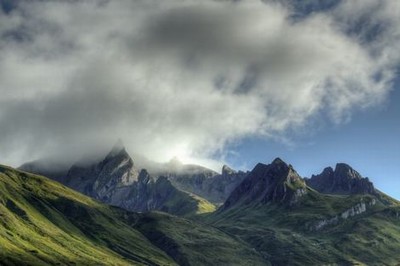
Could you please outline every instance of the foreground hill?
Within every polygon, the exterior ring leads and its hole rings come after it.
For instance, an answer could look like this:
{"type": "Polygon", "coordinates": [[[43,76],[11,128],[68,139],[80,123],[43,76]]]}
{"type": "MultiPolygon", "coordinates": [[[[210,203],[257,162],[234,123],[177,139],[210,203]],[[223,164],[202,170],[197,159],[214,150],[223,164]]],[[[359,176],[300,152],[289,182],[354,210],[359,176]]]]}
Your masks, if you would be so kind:
{"type": "MultiPolygon", "coordinates": [[[[325,264],[348,265],[362,264],[371,265],[397,265],[400,259],[400,206],[397,201],[376,190],[363,180],[357,176],[361,184],[368,184],[368,188],[360,194],[354,192],[358,190],[348,190],[352,193],[345,195],[332,195],[322,194],[307,186],[305,182],[292,167],[279,159],[275,159],[270,165],[259,164],[251,171],[247,177],[234,191],[223,206],[217,212],[207,216],[204,221],[240,238],[248,243],[274,265],[318,265],[325,264]]],[[[341,181],[341,187],[354,187],[355,182],[352,178],[346,179],[351,186],[346,185],[340,175],[336,175],[341,181]]]]}
{"type": "Polygon", "coordinates": [[[0,260],[2,264],[29,265],[62,264],[96,264],[101,265],[160,264],[173,265],[174,261],[162,251],[154,246],[141,233],[119,220],[120,211],[101,204],[93,200],[43,177],[16,171],[8,167],[0,166],[0,260]]]}
{"type": "Polygon", "coordinates": [[[161,213],[140,214],[128,212],[123,209],[107,206],[44,177],[26,173],[0,165],[0,265],[167,265],[219,265],[223,264],[246,265],[251,261],[258,265],[268,265],[268,262],[263,259],[245,243],[217,229],[191,221],[161,213]]]}

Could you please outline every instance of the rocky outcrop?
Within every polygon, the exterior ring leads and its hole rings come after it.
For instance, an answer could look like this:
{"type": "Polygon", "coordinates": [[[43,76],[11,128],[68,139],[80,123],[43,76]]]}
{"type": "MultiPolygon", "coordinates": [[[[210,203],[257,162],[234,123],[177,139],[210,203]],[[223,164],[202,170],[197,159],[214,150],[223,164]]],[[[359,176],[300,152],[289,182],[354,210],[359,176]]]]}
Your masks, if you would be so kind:
{"type": "Polygon", "coordinates": [[[118,199],[122,198],[124,193],[138,178],[138,171],[134,166],[133,160],[130,157],[123,146],[117,144],[105,158],[99,163],[86,167],[85,166],[81,167],[79,164],[72,166],[65,179],[65,184],[68,186],[84,193],[103,202],[118,205],[118,199]]]}
{"type": "Polygon", "coordinates": [[[308,226],[310,231],[319,231],[330,225],[334,225],[338,224],[341,220],[345,220],[354,216],[359,215],[366,212],[368,207],[372,206],[376,204],[376,200],[375,199],[371,199],[371,201],[367,202],[362,202],[358,203],[350,208],[335,216],[327,219],[323,219],[315,222],[310,226],[308,226]]]}
{"type": "Polygon", "coordinates": [[[332,194],[352,195],[357,194],[375,194],[376,192],[372,182],[370,182],[368,178],[364,178],[356,171],[348,165],[343,163],[338,163],[334,171],[330,166],[324,169],[321,174],[317,175],[313,175],[310,179],[306,179],[307,185],[321,193],[332,194]]]}
{"type": "Polygon", "coordinates": [[[271,202],[278,203],[286,203],[291,205],[296,203],[301,197],[307,193],[306,185],[302,179],[293,168],[292,166],[285,163],[281,159],[277,158],[271,164],[267,165],[260,163],[251,171],[243,181],[231,194],[220,210],[228,209],[235,206],[254,204],[266,204],[271,202]]]}
{"type": "Polygon", "coordinates": [[[227,176],[236,174],[237,172],[228,166],[227,165],[223,165],[221,172],[222,176],[227,176]]]}

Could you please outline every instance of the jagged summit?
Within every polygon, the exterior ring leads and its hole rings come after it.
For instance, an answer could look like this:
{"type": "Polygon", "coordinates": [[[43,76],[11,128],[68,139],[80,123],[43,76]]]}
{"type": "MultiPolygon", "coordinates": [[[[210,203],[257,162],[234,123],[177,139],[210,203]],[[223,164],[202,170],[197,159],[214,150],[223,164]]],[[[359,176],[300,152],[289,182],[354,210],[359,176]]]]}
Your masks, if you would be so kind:
{"type": "Polygon", "coordinates": [[[362,176],[350,166],[348,164],[342,163],[337,163],[335,169],[334,173],[335,171],[336,176],[341,177],[346,177],[349,179],[362,179],[362,176]]]}
{"type": "Polygon", "coordinates": [[[299,197],[306,193],[306,186],[303,180],[292,167],[293,166],[287,164],[282,160],[277,158],[267,165],[262,163],[258,163],[237,188],[231,194],[221,209],[226,209],[236,205],[263,204],[271,202],[279,202],[292,204],[296,202],[299,197]]]}
{"type": "Polygon", "coordinates": [[[226,165],[223,165],[221,172],[223,176],[230,175],[238,173],[236,172],[238,171],[233,170],[233,169],[226,165]]]}
{"type": "Polygon", "coordinates": [[[150,175],[146,169],[142,169],[139,174],[138,178],[138,182],[141,183],[146,184],[152,179],[150,175]]]}
{"type": "Polygon", "coordinates": [[[281,158],[277,157],[272,161],[271,165],[272,164],[283,164],[287,165],[281,158]]]}
{"type": "Polygon", "coordinates": [[[106,157],[107,158],[115,157],[115,156],[120,154],[122,153],[127,154],[125,147],[123,143],[122,139],[118,139],[114,145],[111,150],[106,157]]]}
{"type": "Polygon", "coordinates": [[[118,141],[104,159],[99,162],[87,165],[82,167],[79,163],[72,166],[66,175],[64,184],[74,189],[92,197],[107,203],[115,204],[115,199],[125,192],[123,189],[129,186],[138,179],[138,171],[135,167],[132,159],[126,151],[121,141],[118,141]],[[118,187],[118,193],[115,191],[118,187]]]}
{"type": "Polygon", "coordinates": [[[347,164],[343,163],[337,163],[335,169],[329,167],[325,168],[319,175],[313,175],[310,179],[306,179],[307,185],[321,193],[338,194],[348,195],[357,194],[375,194],[375,189],[373,183],[367,178],[362,177],[357,171],[347,164]]]}

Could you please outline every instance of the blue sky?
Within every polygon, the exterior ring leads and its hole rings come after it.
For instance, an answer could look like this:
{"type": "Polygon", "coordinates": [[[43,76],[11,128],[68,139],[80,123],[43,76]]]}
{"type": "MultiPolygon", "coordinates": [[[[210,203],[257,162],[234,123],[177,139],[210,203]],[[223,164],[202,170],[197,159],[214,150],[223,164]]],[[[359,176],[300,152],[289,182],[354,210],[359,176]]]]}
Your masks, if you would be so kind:
{"type": "MultiPolygon", "coordinates": [[[[292,143],[288,145],[279,141],[275,141],[270,139],[252,138],[245,139],[238,144],[232,145],[232,152],[227,157],[227,161],[233,165],[248,170],[259,161],[267,163],[276,157],[280,157],[292,164],[302,176],[309,177],[322,171],[324,167],[330,166],[334,167],[337,162],[345,162],[361,173],[362,176],[370,178],[377,188],[400,200],[400,178],[397,170],[400,165],[400,73],[397,67],[397,73],[388,96],[383,103],[373,108],[355,111],[350,120],[345,123],[336,124],[328,122],[323,123],[319,122],[314,130],[306,130],[305,134],[296,134],[288,136],[292,143]]],[[[328,12],[333,7],[337,6],[342,1],[328,1],[323,4],[318,1],[287,1],[293,4],[300,18],[306,17],[316,11],[328,12]]],[[[349,31],[362,31],[365,27],[362,23],[349,31]]],[[[379,34],[379,30],[368,37],[373,41],[379,34]]],[[[370,23],[367,16],[362,22],[368,25],[370,23]]]]}
{"type": "Polygon", "coordinates": [[[380,189],[398,198],[396,168],[399,163],[399,114],[400,16],[400,1],[386,0],[319,1],[315,0],[269,0],[227,1],[199,0],[73,1],[18,1],[0,0],[0,151],[0,162],[14,166],[36,159],[50,157],[61,161],[73,163],[84,154],[110,148],[117,139],[122,138],[129,152],[142,154],[155,161],[165,162],[176,156],[184,162],[204,164],[217,170],[224,162],[241,169],[250,169],[258,162],[268,162],[279,156],[294,165],[301,175],[308,176],[338,162],[346,162],[365,176],[369,176],[380,189]]]}
{"type": "Polygon", "coordinates": [[[299,139],[293,138],[293,145],[287,145],[281,142],[255,138],[243,140],[240,144],[231,148],[236,152],[227,157],[227,162],[241,169],[249,170],[258,162],[268,163],[276,157],[280,157],[294,166],[301,176],[309,177],[313,174],[318,174],[327,166],[334,167],[336,163],[343,162],[347,163],[365,177],[369,177],[376,187],[382,191],[400,200],[400,179],[399,175],[400,157],[400,83],[398,79],[386,102],[379,107],[357,112],[348,123],[337,125],[328,124],[310,134],[299,139]]]}

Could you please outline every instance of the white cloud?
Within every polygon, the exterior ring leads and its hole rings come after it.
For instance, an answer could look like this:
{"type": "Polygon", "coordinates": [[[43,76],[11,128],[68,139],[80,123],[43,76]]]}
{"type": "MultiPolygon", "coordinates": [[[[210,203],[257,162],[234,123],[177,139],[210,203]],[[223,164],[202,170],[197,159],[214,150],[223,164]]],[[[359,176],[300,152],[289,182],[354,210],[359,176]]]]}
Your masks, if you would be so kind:
{"type": "Polygon", "coordinates": [[[238,3],[188,0],[187,1],[64,1],[25,1],[8,16],[1,16],[0,31],[0,134],[1,162],[16,164],[54,152],[68,154],[102,143],[108,145],[121,136],[130,149],[159,160],[166,160],[175,155],[183,157],[206,157],[216,151],[222,150],[227,143],[249,136],[273,136],[285,134],[287,130],[306,125],[307,121],[322,112],[327,113],[333,121],[340,122],[349,118],[353,110],[370,106],[381,102],[390,90],[395,68],[400,61],[398,48],[399,30],[397,15],[400,9],[396,1],[378,1],[382,4],[374,7],[373,15],[368,17],[369,24],[361,25],[367,30],[372,24],[383,23],[386,30],[366,42],[364,32],[349,34],[357,18],[370,11],[364,5],[364,1],[345,1],[334,10],[314,14],[293,23],[290,16],[292,11],[278,4],[250,1],[238,3]]]}

